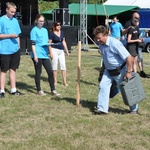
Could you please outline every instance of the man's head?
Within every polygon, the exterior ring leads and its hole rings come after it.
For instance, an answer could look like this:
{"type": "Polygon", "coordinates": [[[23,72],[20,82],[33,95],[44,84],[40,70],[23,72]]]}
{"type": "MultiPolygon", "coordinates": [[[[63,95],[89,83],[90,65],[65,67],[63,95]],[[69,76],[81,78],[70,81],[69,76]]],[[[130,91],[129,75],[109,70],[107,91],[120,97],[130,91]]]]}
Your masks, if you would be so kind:
{"type": "Polygon", "coordinates": [[[138,12],[134,12],[132,16],[132,19],[138,19],[139,21],[140,17],[140,16],[138,12]]]}
{"type": "Polygon", "coordinates": [[[11,18],[15,15],[17,7],[16,6],[13,2],[7,2],[6,5],[6,14],[8,18],[11,18]]]}
{"type": "Polygon", "coordinates": [[[97,41],[101,44],[104,45],[106,43],[108,36],[108,31],[104,26],[100,25],[101,26],[96,27],[93,32],[94,35],[96,40],[97,41]]]}
{"type": "Polygon", "coordinates": [[[117,16],[113,16],[113,22],[117,23],[116,22],[118,21],[117,16]]]}
{"type": "Polygon", "coordinates": [[[137,19],[132,19],[132,25],[134,26],[138,26],[139,24],[139,20],[137,19]]]}

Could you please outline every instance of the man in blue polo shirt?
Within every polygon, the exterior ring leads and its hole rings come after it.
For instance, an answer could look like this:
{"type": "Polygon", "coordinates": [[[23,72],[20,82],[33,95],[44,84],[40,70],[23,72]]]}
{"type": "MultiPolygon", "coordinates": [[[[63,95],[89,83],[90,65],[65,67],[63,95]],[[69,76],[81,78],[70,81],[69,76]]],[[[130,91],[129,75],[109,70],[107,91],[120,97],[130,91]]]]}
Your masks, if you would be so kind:
{"type": "MultiPolygon", "coordinates": [[[[132,66],[131,65],[132,63],[131,56],[129,53],[120,41],[116,39],[109,36],[108,35],[108,30],[103,26],[99,26],[95,28],[94,32],[95,38],[99,43],[99,47],[103,60],[103,66],[104,72],[101,81],[99,85],[99,89],[98,98],[97,109],[94,110],[95,113],[100,114],[108,114],[109,104],[110,88],[112,84],[112,83],[114,80],[119,87],[123,78],[131,78],[131,70],[132,66]],[[116,69],[116,68],[120,68],[121,69],[116,69]]],[[[138,112],[138,104],[131,106],[130,109],[130,113],[133,114],[137,114],[138,112]]]]}
{"type": "Polygon", "coordinates": [[[16,9],[17,8],[15,4],[11,2],[7,2],[6,5],[6,15],[3,15],[0,19],[0,71],[1,69],[0,78],[0,98],[5,98],[5,90],[6,74],[9,69],[10,82],[11,88],[11,89],[10,93],[13,95],[21,95],[21,93],[20,92],[16,90],[16,70],[19,66],[20,60],[20,50],[19,52],[20,46],[20,42],[19,35],[21,32],[17,19],[13,17],[15,15],[16,9]]]}

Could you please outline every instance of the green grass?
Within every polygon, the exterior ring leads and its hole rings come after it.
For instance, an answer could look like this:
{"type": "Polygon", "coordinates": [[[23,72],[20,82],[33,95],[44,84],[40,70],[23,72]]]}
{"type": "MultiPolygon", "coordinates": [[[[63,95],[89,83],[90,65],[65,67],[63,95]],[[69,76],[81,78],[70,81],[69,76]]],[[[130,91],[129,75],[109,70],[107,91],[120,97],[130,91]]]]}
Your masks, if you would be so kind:
{"type": "MultiPolygon", "coordinates": [[[[46,96],[41,97],[36,95],[36,90],[34,80],[34,71],[33,64],[29,56],[25,55],[21,55],[21,62],[19,70],[17,72],[17,86],[19,91],[20,91],[26,94],[23,96],[11,96],[8,91],[11,89],[8,81],[6,87],[7,90],[5,99],[0,99],[0,150],[117,150],[149,150],[150,146],[150,92],[150,78],[141,78],[144,88],[146,96],[146,99],[139,103],[140,109],[140,115],[131,115],[127,114],[129,108],[123,103],[121,95],[119,94],[114,98],[110,100],[110,105],[109,114],[102,116],[93,114],[93,108],[97,105],[98,83],[97,79],[98,77],[98,70],[100,62],[100,57],[98,52],[93,50],[86,52],[81,52],[82,57],[81,60],[81,71],[80,90],[81,104],[78,108],[76,105],[77,72],[77,50],[76,47],[74,49],[66,59],[67,63],[67,78],[69,86],[66,89],[62,84],[61,72],[59,71],[57,91],[61,93],[61,97],[57,98],[51,95],[49,86],[47,80],[47,76],[44,68],[41,79],[42,89],[46,92],[46,96]]],[[[150,54],[147,53],[143,53],[144,59],[144,68],[146,73],[150,75],[150,54]]]]}

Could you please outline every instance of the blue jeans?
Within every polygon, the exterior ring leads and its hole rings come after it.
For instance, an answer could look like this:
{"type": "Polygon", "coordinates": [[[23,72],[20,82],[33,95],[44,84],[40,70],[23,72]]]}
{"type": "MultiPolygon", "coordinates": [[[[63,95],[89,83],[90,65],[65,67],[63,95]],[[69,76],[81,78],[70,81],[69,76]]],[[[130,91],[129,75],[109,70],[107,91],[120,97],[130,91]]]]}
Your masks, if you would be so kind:
{"type": "Polygon", "coordinates": [[[142,48],[140,47],[138,47],[138,62],[141,62],[143,60],[142,53],[142,48]]]}
{"type": "MultiPolygon", "coordinates": [[[[98,101],[97,106],[98,110],[102,111],[103,112],[108,113],[109,105],[110,88],[112,84],[112,82],[114,79],[119,87],[120,85],[120,84],[124,77],[126,72],[126,65],[121,71],[121,73],[117,76],[110,76],[110,75],[107,69],[105,69],[102,79],[99,85],[98,101]]],[[[130,111],[137,111],[138,109],[138,104],[133,105],[131,108],[130,106],[130,111]]]]}

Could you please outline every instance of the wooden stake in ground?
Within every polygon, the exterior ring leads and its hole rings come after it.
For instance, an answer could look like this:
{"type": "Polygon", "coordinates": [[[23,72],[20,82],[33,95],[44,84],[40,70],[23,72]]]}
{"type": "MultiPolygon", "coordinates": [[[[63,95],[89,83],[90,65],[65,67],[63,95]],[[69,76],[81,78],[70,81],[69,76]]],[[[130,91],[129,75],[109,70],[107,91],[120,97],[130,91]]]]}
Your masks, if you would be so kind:
{"type": "Polygon", "coordinates": [[[80,104],[80,76],[81,62],[81,41],[79,41],[78,44],[78,61],[77,74],[77,87],[76,100],[76,105],[79,106],[80,104]]]}

